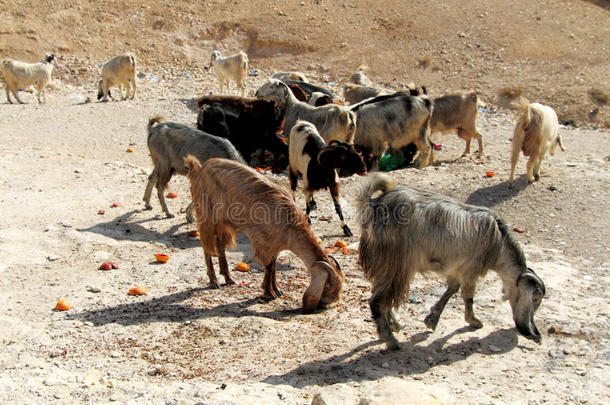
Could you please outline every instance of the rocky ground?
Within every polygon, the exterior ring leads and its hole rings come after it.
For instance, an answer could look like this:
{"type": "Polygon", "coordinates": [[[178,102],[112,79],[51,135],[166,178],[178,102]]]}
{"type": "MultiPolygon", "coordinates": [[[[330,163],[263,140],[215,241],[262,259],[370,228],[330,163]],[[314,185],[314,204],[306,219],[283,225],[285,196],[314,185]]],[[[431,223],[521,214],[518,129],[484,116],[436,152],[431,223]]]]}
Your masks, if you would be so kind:
{"type": "MultiPolygon", "coordinates": [[[[500,283],[493,273],[480,283],[474,306],[485,327],[474,332],[465,325],[461,299],[452,298],[435,332],[427,330],[422,320],[445,288],[437,277],[418,277],[397,316],[406,328],[397,335],[403,350],[387,354],[377,338],[366,300],[371,293],[353,254],[336,254],[347,277],[342,301],[325,311],[305,316],[299,310],[308,277],[300,261],[288,251],[279,256],[278,279],[284,296],[270,303],[261,299],[262,266],[254,261],[247,239],[240,236],[237,248],[228,255],[231,267],[242,260],[252,265],[250,273],[235,273],[236,285],[207,290],[202,251],[181,214],[166,220],[153,196],[153,211],[144,211],[141,199],[151,164],[145,142],[147,117],[157,113],[179,122],[194,123],[193,90],[215,85],[211,74],[195,79],[181,72],[172,78],[154,80],[147,74],[140,79],[137,100],[124,102],[81,103],[94,92],[67,84],[49,94],[48,105],[36,105],[33,95],[24,94],[27,105],[3,105],[0,120],[1,152],[0,199],[5,215],[0,227],[0,297],[4,305],[0,313],[0,402],[5,403],[253,403],[311,404],[322,398],[328,404],[356,403],[531,404],[549,403],[598,404],[609,402],[608,301],[609,133],[561,127],[567,151],[546,160],[541,182],[526,187],[524,159],[520,160],[515,191],[507,189],[510,143],[516,117],[502,111],[480,113],[479,125],[486,143],[486,157],[459,158],[464,142],[451,135],[436,140],[444,144],[436,165],[420,170],[411,167],[390,174],[401,184],[432,189],[462,201],[489,206],[526,232],[515,234],[525,249],[529,264],[546,281],[547,295],[535,318],[544,338],[540,346],[519,336],[513,325],[509,304],[500,300],[500,283]],[[148,288],[148,295],[135,297],[126,294],[134,285],[148,288]],[[68,312],[54,311],[55,303],[62,298],[73,306],[68,312]],[[102,261],[115,261],[120,269],[108,271],[97,270],[102,261]],[[168,264],[158,264],[153,258],[158,251],[171,255],[168,264]]],[[[351,245],[359,237],[343,238],[329,196],[322,191],[317,198],[319,209],[311,227],[326,247],[341,239],[351,245]]],[[[350,194],[359,178],[342,178],[343,202],[348,224],[359,234],[350,194]]],[[[179,198],[167,200],[176,214],[188,204],[188,181],[178,176],[169,185],[179,198]]],[[[287,187],[287,175],[268,174],[275,182],[287,187]]],[[[264,72],[248,84],[250,93],[263,81],[264,72]]],[[[301,195],[296,202],[305,207],[301,195]]]]}
{"type": "MultiPolygon", "coordinates": [[[[610,139],[608,135],[608,57],[610,16],[607,3],[601,0],[444,2],[383,1],[310,0],[295,2],[269,0],[189,2],[110,0],[91,2],[6,0],[0,11],[0,56],[34,61],[50,50],[58,56],[54,76],[57,89],[48,91],[48,105],[37,105],[34,95],[23,94],[26,105],[0,104],[0,205],[4,213],[0,236],[0,403],[90,403],[319,404],[598,404],[609,403],[609,325],[608,314],[610,139]],[[153,113],[181,123],[195,123],[193,97],[218,90],[215,76],[207,68],[213,48],[228,54],[243,48],[250,56],[249,95],[275,70],[301,70],[315,83],[326,83],[340,94],[347,78],[360,64],[368,65],[374,84],[398,88],[411,81],[427,84],[432,96],[474,88],[487,104],[478,117],[485,143],[486,157],[459,158],[464,143],[453,135],[435,139],[443,145],[436,165],[422,170],[408,168],[390,173],[400,184],[431,189],[466,202],[491,207],[524,233],[515,233],[533,267],[547,284],[547,295],[535,319],[543,335],[541,346],[524,339],[515,331],[509,305],[500,300],[500,282],[493,273],[479,283],[474,307],[485,326],[477,331],[466,327],[460,297],[451,299],[434,333],[427,330],[422,321],[445,287],[435,276],[418,277],[397,315],[406,328],[397,334],[402,350],[387,354],[377,337],[367,304],[370,290],[353,253],[336,255],[347,277],[342,300],[330,309],[305,317],[299,310],[308,278],[301,262],[288,251],[279,256],[278,281],[284,296],[270,303],[261,299],[262,266],[255,262],[245,237],[229,255],[230,266],[245,260],[253,267],[249,273],[235,272],[236,285],[207,290],[202,251],[182,213],[166,220],[154,195],[152,211],[143,211],[142,194],[152,166],[146,145],[146,123],[153,113]],[[516,190],[508,190],[510,142],[516,117],[502,106],[508,94],[519,94],[552,105],[559,114],[566,151],[544,161],[541,181],[527,187],[523,157],[518,164],[516,190]],[[138,56],[138,95],[134,101],[94,103],[101,62],[129,49],[138,56]],[[134,286],[146,287],[148,295],[134,297],[126,294],[134,286]],[[60,298],[72,304],[66,313],[53,310],[60,298]],[[171,255],[167,264],[157,264],[153,255],[159,252],[171,255]],[[103,261],[116,261],[118,270],[98,270],[103,261]]],[[[351,194],[359,178],[342,178],[344,214],[356,237],[343,237],[329,197],[324,191],[316,197],[319,208],[311,226],[326,248],[339,240],[354,244],[359,236],[351,194]]],[[[189,193],[186,178],[174,178],[169,185],[179,198],[167,200],[174,213],[187,206],[189,193]]],[[[265,174],[286,187],[286,174],[265,174]]]]}

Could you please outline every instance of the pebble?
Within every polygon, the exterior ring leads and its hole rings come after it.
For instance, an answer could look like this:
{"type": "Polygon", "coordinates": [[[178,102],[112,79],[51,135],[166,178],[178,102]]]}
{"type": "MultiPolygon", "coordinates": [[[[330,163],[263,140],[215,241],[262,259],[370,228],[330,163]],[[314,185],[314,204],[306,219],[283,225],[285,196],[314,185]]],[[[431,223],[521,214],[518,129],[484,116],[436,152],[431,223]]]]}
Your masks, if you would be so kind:
{"type": "Polygon", "coordinates": [[[502,351],[502,349],[496,346],[492,345],[489,346],[489,351],[493,353],[498,353],[502,351]]]}
{"type": "Polygon", "coordinates": [[[89,287],[88,286],[87,291],[94,293],[100,293],[101,291],[101,289],[97,287],[89,287]]]}

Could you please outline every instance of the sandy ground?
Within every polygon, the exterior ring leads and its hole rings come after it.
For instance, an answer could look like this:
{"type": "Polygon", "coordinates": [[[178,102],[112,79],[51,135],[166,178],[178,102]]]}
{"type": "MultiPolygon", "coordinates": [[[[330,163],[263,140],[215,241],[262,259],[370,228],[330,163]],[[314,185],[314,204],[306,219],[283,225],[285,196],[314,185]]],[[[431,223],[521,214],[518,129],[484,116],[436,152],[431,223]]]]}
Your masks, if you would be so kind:
{"type": "MultiPolygon", "coordinates": [[[[148,117],[157,113],[177,122],[194,123],[191,99],[214,80],[210,74],[199,80],[180,78],[157,81],[139,80],[139,94],[135,101],[79,104],[90,93],[67,85],[49,94],[48,105],[36,105],[33,95],[23,95],[30,105],[0,105],[0,202],[5,219],[0,224],[0,363],[0,403],[272,403],[309,404],[318,392],[327,403],[408,403],[399,389],[416,396],[413,403],[532,404],[601,404],[610,401],[608,312],[610,140],[608,133],[561,128],[567,151],[545,160],[541,182],[526,187],[524,159],[519,162],[516,190],[507,190],[510,144],[515,118],[507,113],[480,113],[479,126],[487,145],[485,158],[459,158],[464,142],[453,136],[443,137],[437,165],[421,170],[410,168],[391,173],[400,184],[428,188],[471,203],[493,207],[511,224],[526,230],[516,236],[524,248],[530,265],[546,282],[547,295],[535,318],[544,338],[539,346],[516,333],[508,303],[500,301],[500,283],[493,272],[479,284],[474,307],[485,326],[476,332],[465,326],[462,299],[452,298],[433,334],[422,321],[445,287],[437,277],[418,277],[398,315],[405,328],[398,335],[402,351],[386,353],[377,338],[366,301],[371,292],[353,254],[336,254],[346,275],[345,293],[337,306],[306,317],[300,313],[301,297],[309,279],[301,262],[288,251],[279,256],[278,281],[284,296],[270,303],[261,299],[262,266],[254,261],[246,237],[239,237],[237,248],[229,254],[230,267],[243,260],[253,265],[250,273],[234,273],[237,285],[208,290],[202,251],[182,213],[166,220],[154,195],[152,211],[144,211],[141,199],[151,166],[144,133],[148,117]],[[148,288],[148,295],[135,297],[126,294],[133,285],[148,288]],[[58,299],[67,300],[73,307],[65,313],[53,310],[58,299]],[[97,270],[102,261],[116,261],[120,269],[108,271],[97,270]],[[171,255],[168,264],[157,264],[153,258],[158,251],[171,255]],[[489,169],[495,172],[493,179],[484,175],[489,169]]],[[[319,209],[311,227],[327,246],[340,239],[353,244],[359,237],[343,238],[327,192],[317,194],[319,209]]],[[[176,214],[187,205],[189,193],[186,178],[177,177],[169,185],[179,198],[167,200],[176,214]]],[[[350,194],[358,178],[341,179],[347,223],[359,235],[350,194]]],[[[266,174],[286,187],[287,175],[266,174]]],[[[262,81],[260,77],[250,83],[250,92],[262,81]]],[[[296,202],[305,208],[301,195],[296,202]]]]}

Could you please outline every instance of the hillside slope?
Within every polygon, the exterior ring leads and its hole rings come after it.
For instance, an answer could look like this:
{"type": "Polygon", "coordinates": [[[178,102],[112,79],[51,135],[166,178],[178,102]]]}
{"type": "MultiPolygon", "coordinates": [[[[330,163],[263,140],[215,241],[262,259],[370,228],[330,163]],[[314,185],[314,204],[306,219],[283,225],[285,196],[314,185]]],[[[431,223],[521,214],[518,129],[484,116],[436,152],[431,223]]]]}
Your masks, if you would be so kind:
{"type": "Polygon", "coordinates": [[[210,52],[216,48],[228,53],[244,48],[250,56],[252,69],[300,69],[316,80],[342,82],[361,64],[369,65],[371,78],[378,83],[397,86],[411,81],[427,84],[433,96],[464,89],[478,90],[488,102],[500,102],[502,93],[521,92],[529,98],[554,105],[562,120],[609,127],[610,121],[607,104],[609,84],[610,15],[608,1],[518,1],[485,0],[476,2],[391,0],[380,3],[372,0],[354,1],[324,0],[290,1],[265,0],[233,1],[230,8],[224,0],[170,2],[154,0],[143,3],[134,0],[85,2],[37,0],[1,1],[0,56],[32,61],[41,59],[44,52],[51,51],[58,55],[57,78],[74,84],[87,83],[97,77],[99,63],[120,52],[132,49],[139,57],[141,71],[156,71],[166,75],[180,74],[187,70],[194,75],[202,74],[208,65],[210,52]]]}

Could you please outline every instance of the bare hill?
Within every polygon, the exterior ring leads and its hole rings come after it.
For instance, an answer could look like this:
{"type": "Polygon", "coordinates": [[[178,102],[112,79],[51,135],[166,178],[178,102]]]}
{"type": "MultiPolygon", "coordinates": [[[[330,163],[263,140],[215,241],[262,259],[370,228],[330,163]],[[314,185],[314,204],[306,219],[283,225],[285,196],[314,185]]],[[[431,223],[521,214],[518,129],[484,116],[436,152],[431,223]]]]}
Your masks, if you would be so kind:
{"type": "Polygon", "coordinates": [[[0,40],[0,56],[33,61],[41,59],[44,52],[51,51],[60,56],[56,75],[63,81],[90,85],[98,73],[97,64],[120,52],[131,50],[139,56],[141,70],[173,75],[188,71],[195,76],[203,74],[209,62],[210,52],[216,48],[229,53],[242,48],[249,53],[252,69],[299,69],[319,80],[341,82],[361,64],[369,65],[371,78],[379,83],[397,86],[411,81],[427,84],[433,95],[472,89],[479,91],[488,102],[502,102],[500,95],[522,93],[530,99],[545,102],[555,107],[561,120],[608,127],[610,123],[607,102],[609,93],[610,6],[608,1],[511,1],[491,0],[474,2],[448,1],[421,2],[397,0],[378,2],[373,0],[353,1],[323,0],[291,1],[256,0],[227,2],[223,0],[173,2],[154,0],[143,3],[131,0],[86,2],[35,0],[21,1],[2,1],[0,40]]]}

